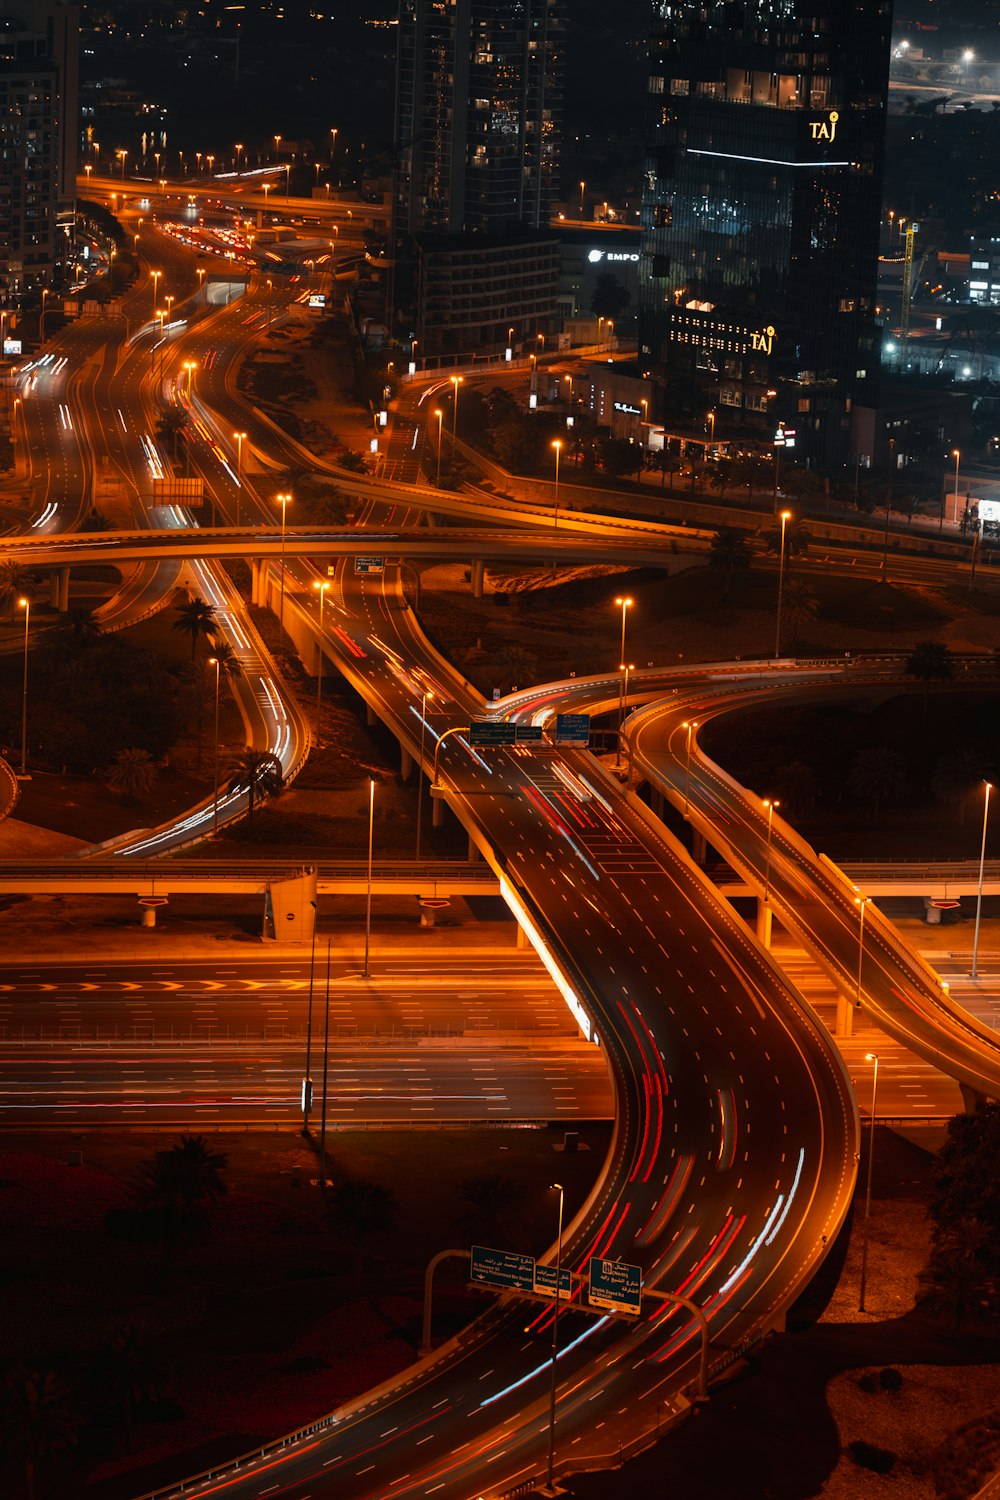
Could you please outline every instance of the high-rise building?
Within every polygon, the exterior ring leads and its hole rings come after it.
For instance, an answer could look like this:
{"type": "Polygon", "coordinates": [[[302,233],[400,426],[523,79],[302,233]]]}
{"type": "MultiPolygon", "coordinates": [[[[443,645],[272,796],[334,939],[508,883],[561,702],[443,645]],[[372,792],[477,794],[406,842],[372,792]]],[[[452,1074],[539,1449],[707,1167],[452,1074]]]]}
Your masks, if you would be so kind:
{"type": "Polygon", "coordinates": [[[27,290],[51,282],[54,269],[63,258],[62,236],[58,231],[59,213],[71,211],[76,192],[78,23],[76,7],[53,0],[0,0],[0,303],[16,303],[27,290]]]}
{"type": "Polygon", "coordinates": [[[396,111],[395,235],[398,247],[408,242],[415,252],[414,317],[423,355],[465,352],[501,344],[513,324],[518,338],[545,331],[555,319],[558,254],[542,250],[558,180],[565,0],[400,0],[396,111]],[[442,287],[454,269],[456,255],[476,271],[460,297],[441,299],[442,287]]]}
{"type": "Polygon", "coordinates": [[[826,465],[845,461],[860,442],[858,412],[876,406],[880,343],[875,311],[891,13],[890,0],[655,0],[649,67],[649,125],[643,209],[640,352],[643,365],[658,379],[664,417],[695,422],[748,430],[798,449],[797,456],[826,465]]]}

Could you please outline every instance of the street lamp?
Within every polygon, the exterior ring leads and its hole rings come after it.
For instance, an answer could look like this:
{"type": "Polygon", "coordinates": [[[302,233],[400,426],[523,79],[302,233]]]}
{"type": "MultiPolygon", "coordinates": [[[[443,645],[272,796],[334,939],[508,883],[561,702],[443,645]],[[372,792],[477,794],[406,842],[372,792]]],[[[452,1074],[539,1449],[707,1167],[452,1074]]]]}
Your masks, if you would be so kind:
{"type": "Polygon", "coordinates": [[[322,635],[323,625],[323,611],[325,599],[325,594],[331,587],[330,582],[315,580],[312,587],[319,593],[319,620],[317,654],[317,687],[316,710],[316,725],[317,743],[319,740],[320,724],[321,693],[323,674],[322,635]]]}
{"type": "MultiPolygon", "coordinates": [[[[955,489],[955,504],[956,520],[958,517],[959,475],[959,470],[961,454],[960,450],[956,448],[951,452],[955,460],[955,479],[954,483],[955,489]]],[[[939,535],[943,528],[943,524],[945,509],[945,501],[943,496],[939,521],[939,535]]]]}
{"type": "Polygon", "coordinates": [[[23,656],[22,712],[20,774],[23,778],[26,774],[27,713],[28,693],[28,661],[30,602],[29,597],[23,597],[18,600],[18,607],[25,609],[25,622],[23,656]]]}
{"type": "Polygon", "coordinates": [[[871,903],[872,898],[859,896],[854,897],[855,904],[859,906],[860,915],[859,938],[859,948],[855,1000],[855,1009],[860,1008],[861,1000],[862,967],[863,963],[864,947],[865,918],[867,906],[871,903]]]}
{"type": "Polygon", "coordinates": [[[693,732],[698,728],[698,721],[683,721],[682,726],[686,731],[686,750],[684,804],[684,815],[687,816],[689,805],[690,768],[693,732]]]}
{"type": "Polygon", "coordinates": [[[370,778],[368,849],[366,906],[366,928],[364,966],[363,978],[367,981],[370,977],[370,945],[371,923],[372,875],[374,800],[375,783],[374,779],[370,778]]]}
{"type": "MultiPolygon", "coordinates": [[[[629,677],[631,672],[635,670],[635,665],[623,662],[619,665],[622,676],[622,701],[627,703],[629,677]]],[[[621,749],[623,734],[623,727],[621,722],[619,726],[618,745],[616,760],[616,768],[620,766],[621,756],[621,749]]],[[[629,784],[631,784],[631,758],[630,756],[629,769],[629,784]]]]}
{"type": "Polygon", "coordinates": [[[780,514],[781,527],[780,538],[779,573],[776,618],[774,655],[777,660],[780,656],[781,616],[783,592],[783,582],[785,559],[786,527],[792,513],[787,510],[782,510],[780,514]]]}
{"type": "MultiPolygon", "coordinates": [[[[625,649],[627,610],[633,605],[634,601],[630,596],[618,596],[615,600],[615,605],[621,609],[621,639],[619,661],[623,662],[625,658],[625,649]]],[[[616,768],[620,767],[621,738],[624,714],[624,684],[623,679],[620,686],[619,716],[616,758],[616,768]]]]}
{"type": "Polygon", "coordinates": [[[220,677],[221,663],[219,657],[210,657],[209,664],[215,666],[214,705],[214,749],[213,756],[214,778],[213,817],[213,836],[218,833],[219,781],[219,721],[220,677]]]}
{"type": "Polygon", "coordinates": [[[561,440],[556,439],[552,441],[552,447],[555,452],[555,491],[554,514],[554,527],[558,528],[559,504],[559,470],[561,449],[563,445],[561,440]]]}
{"type": "Polygon", "coordinates": [[[436,487],[440,490],[441,482],[441,454],[442,442],[443,420],[444,413],[442,409],[435,408],[433,414],[438,420],[437,449],[437,460],[436,487]]]}
{"type": "Polygon", "coordinates": [[[158,300],[158,282],[162,275],[162,270],[154,270],[150,272],[153,285],[153,315],[156,316],[158,300]]]}
{"type": "Polygon", "coordinates": [[[767,809],[767,832],[764,899],[765,907],[769,902],[773,814],[775,809],[781,805],[779,800],[764,799],[764,805],[767,809]]]}
{"type": "Polygon", "coordinates": [[[422,815],[423,801],[423,772],[427,707],[428,701],[433,699],[433,692],[426,688],[422,690],[421,705],[420,755],[418,767],[418,799],[416,833],[416,845],[415,858],[419,861],[421,854],[422,815]]]}
{"type": "Polygon", "coordinates": [[[873,1063],[873,1074],[869,1150],[867,1169],[866,1197],[863,1224],[859,1300],[859,1311],[864,1314],[867,1274],[867,1262],[874,1151],[878,1070],[879,1056],[874,1053],[865,1053],[865,1060],[873,1063]]]}
{"type": "Polygon", "coordinates": [[[293,498],[291,494],[277,494],[276,501],[282,506],[280,569],[280,592],[279,625],[283,627],[283,614],[285,591],[285,541],[287,505],[293,498]]]}
{"type": "Polygon", "coordinates": [[[453,399],[454,403],[453,408],[453,445],[452,450],[454,461],[455,450],[455,446],[457,442],[457,418],[459,387],[464,381],[462,376],[452,376],[448,378],[453,387],[453,399]]]}
{"type": "Polygon", "coordinates": [[[561,1299],[561,1277],[563,1238],[564,1188],[561,1184],[555,1183],[551,1187],[559,1194],[555,1296],[552,1339],[549,1427],[547,1476],[547,1493],[553,1493],[554,1454],[559,1318],[561,1299]]]}
{"type": "Polygon", "coordinates": [[[233,437],[237,445],[237,472],[236,507],[236,526],[240,525],[241,494],[241,481],[239,477],[242,472],[242,445],[247,436],[246,432],[234,432],[233,437]]]}
{"type": "Polygon", "coordinates": [[[186,393],[190,401],[192,393],[192,380],[193,372],[197,367],[197,362],[192,360],[183,361],[182,367],[186,373],[187,378],[186,385],[186,393]]]}
{"type": "Polygon", "coordinates": [[[984,782],[985,794],[980,862],[979,871],[976,915],[972,961],[970,976],[973,980],[978,978],[978,951],[981,916],[988,818],[991,792],[993,788],[991,783],[984,782]]]}

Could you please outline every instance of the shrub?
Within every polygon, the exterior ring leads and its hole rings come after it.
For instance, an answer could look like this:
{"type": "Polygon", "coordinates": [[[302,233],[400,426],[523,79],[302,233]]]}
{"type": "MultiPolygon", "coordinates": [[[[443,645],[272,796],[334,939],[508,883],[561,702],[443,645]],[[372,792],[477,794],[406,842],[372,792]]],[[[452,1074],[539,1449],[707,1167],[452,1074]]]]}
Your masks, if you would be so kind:
{"type": "Polygon", "coordinates": [[[878,1388],[878,1381],[876,1375],[871,1372],[867,1372],[859,1377],[858,1384],[860,1389],[868,1393],[874,1393],[878,1388]]]}
{"type": "Polygon", "coordinates": [[[880,1474],[889,1474],[895,1466],[896,1456],[893,1452],[878,1447],[863,1440],[856,1440],[850,1444],[849,1451],[852,1459],[859,1466],[880,1474]]]}
{"type": "Polygon", "coordinates": [[[883,1391],[896,1393],[902,1389],[903,1378],[899,1370],[893,1367],[888,1367],[881,1370],[879,1376],[879,1383],[883,1391]]]}

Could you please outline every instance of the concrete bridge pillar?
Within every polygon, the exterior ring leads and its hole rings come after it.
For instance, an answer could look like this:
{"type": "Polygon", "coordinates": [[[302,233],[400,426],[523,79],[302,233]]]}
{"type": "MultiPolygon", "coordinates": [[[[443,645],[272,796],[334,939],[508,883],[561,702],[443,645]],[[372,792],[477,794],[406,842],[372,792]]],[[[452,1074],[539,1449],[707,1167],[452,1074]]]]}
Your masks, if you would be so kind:
{"type": "Polygon", "coordinates": [[[401,778],[405,781],[409,782],[414,766],[414,759],[408,751],[401,744],[400,748],[401,768],[401,778]]]}
{"type": "Polygon", "coordinates": [[[373,709],[368,703],[365,704],[366,716],[366,726],[373,729],[378,721],[373,709]]]}
{"type": "Polygon", "coordinates": [[[758,897],[756,913],[756,937],[767,948],[771,948],[772,924],[773,913],[769,903],[758,897]]]}
{"type": "Polygon", "coordinates": [[[484,568],[484,563],[483,559],[473,559],[471,576],[472,592],[474,598],[479,599],[483,597],[484,568]]]}
{"type": "Polygon", "coordinates": [[[478,845],[470,833],[468,841],[468,859],[470,863],[476,863],[482,861],[482,855],[478,845]]]}
{"type": "Polygon", "coordinates": [[[960,1084],[965,1113],[974,1113],[984,1107],[987,1101],[985,1095],[965,1084],[960,1084]]]}
{"type": "Polygon", "coordinates": [[[692,855],[696,863],[700,865],[704,865],[706,861],[708,847],[705,835],[697,829],[692,828],[692,855]]]}
{"type": "Polygon", "coordinates": [[[835,1036],[842,1039],[850,1038],[853,1034],[855,1006],[853,1000],[839,994],[837,1001],[835,1028],[835,1036]]]}
{"type": "Polygon", "coordinates": [[[69,603],[69,589],[70,569],[67,565],[51,571],[49,577],[49,585],[50,605],[61,613],[65,613],[68,609],[69,603]]]}
{"type": "MultiPolygon", "coordinates": [[[[272,883],[268,888],[270,911],[273,922],[273,936],[276,941],[302,944],[311,942],[315,923],[317,876],[314,866],[303,870],[300,875],[272,883]]],[[[265,914],[264,936],[269,936],[267,918],[265,914]]]]}
{"type": "Polygon", "coordinates": [[[437,828],[441,827],[443,823],[444,801],[441,797],[432,798],[432,827],[437,828]]]}
{"type": "Polygon", "coordinates": [[[250,558],[251,572],[251,603],[258,606],[261,602],[261,580],[262,564],[258,559],[250,558]]]}
{"type": "Polygon", "coordinates": [[[518,922],[517,927],[517,940],[516,945],[519,950],[527,949],[530,945],[528,937],[524,930],[518,922]]]}

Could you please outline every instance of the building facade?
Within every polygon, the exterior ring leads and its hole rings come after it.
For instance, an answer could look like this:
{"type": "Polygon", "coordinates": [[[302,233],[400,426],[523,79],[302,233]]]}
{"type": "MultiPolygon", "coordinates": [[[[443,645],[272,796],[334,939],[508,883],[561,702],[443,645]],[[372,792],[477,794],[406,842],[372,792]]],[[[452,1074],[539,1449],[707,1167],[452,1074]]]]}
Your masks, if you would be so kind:
{"type": "Polygon", "coordinates": [[[0,304],[16,305],[25,293],[50,283],[64,256],[65,235],[59,231],[60,212],[70,215],[75,195],[77,114],[77,15],[75,7],[22,0],[11,14],[0,15],[0,304]]]}
{"type": "Polygon", "coordinates": [[[876,406],[881,337],[875,316],[891,7],[885,0],[655,0],[648,85],[649,120],[642,220],[640,357],[657,379],[664,415],[703,422],[711,411],[720,426],[768,440],[783,428],[796,434],[797,456],[827,467],[850,459],[859,430],[855,410],[876,406]]]}

